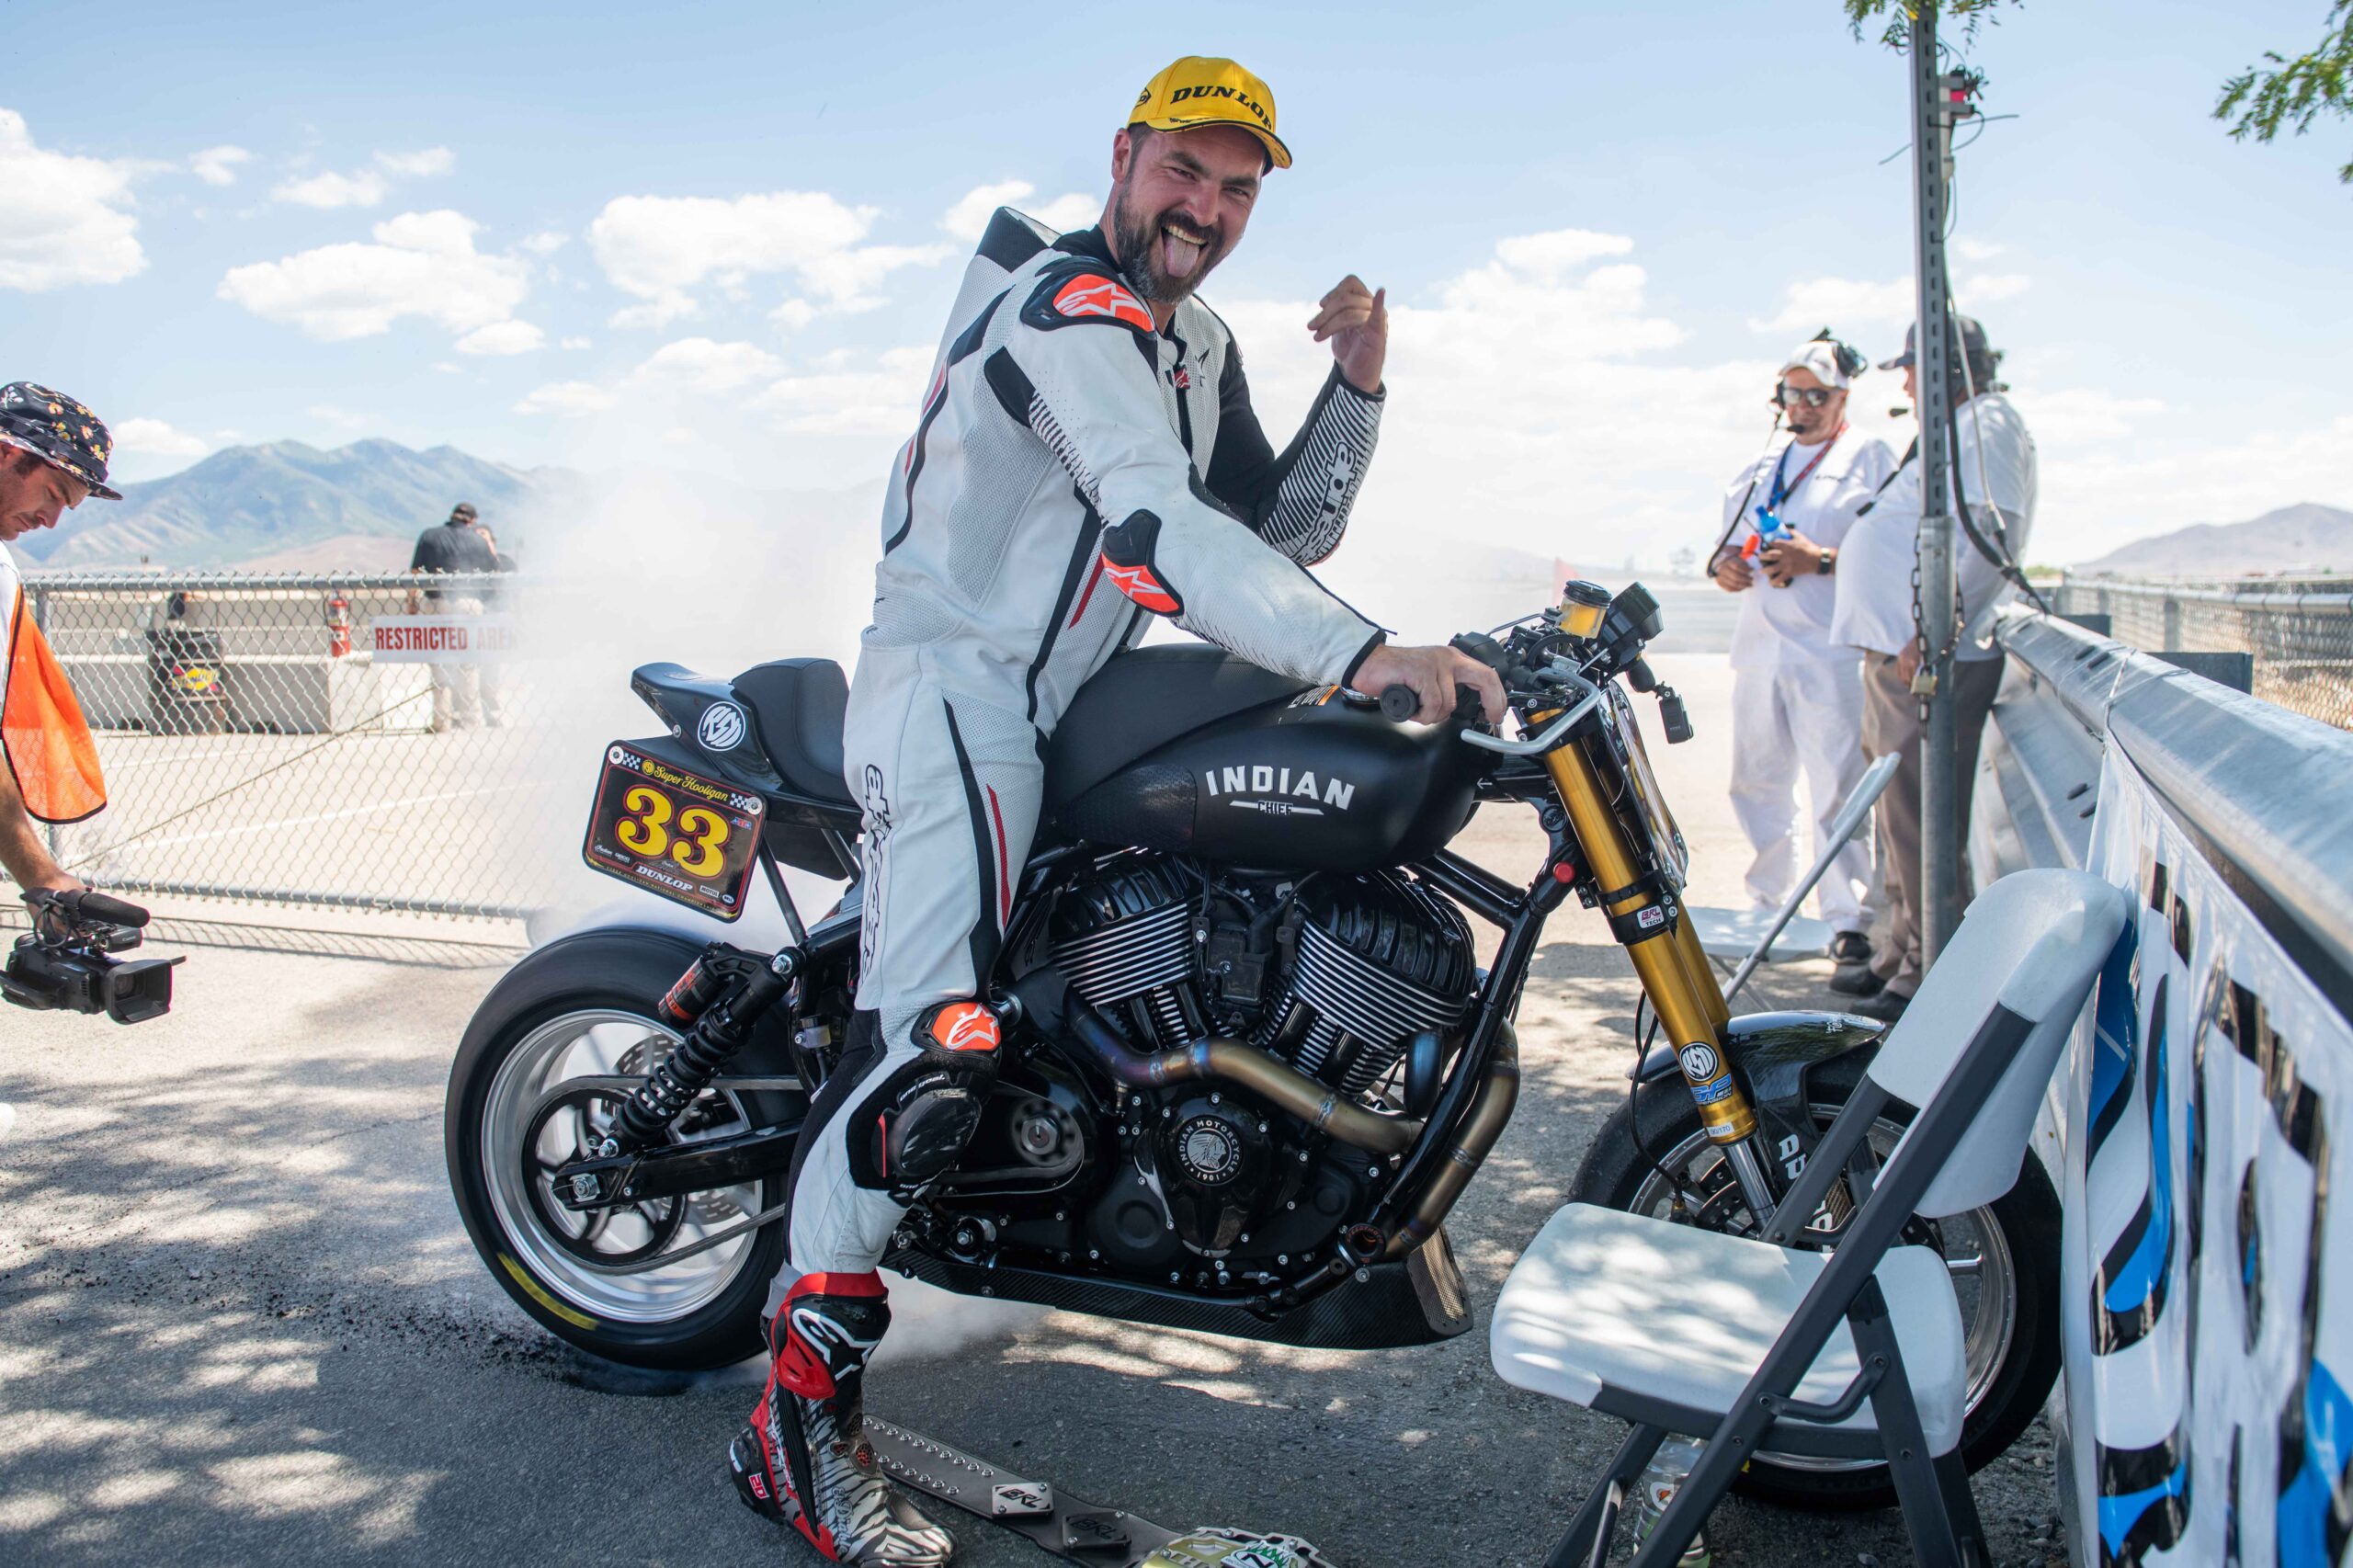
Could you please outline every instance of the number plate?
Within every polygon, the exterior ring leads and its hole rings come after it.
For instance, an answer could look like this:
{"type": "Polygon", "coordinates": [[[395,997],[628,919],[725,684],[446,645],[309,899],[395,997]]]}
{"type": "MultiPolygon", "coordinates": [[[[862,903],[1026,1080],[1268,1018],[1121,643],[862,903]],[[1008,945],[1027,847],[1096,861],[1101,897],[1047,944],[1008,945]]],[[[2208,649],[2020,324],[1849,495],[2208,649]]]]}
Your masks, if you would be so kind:
{"type": "Polygon", "coordinates": [[[583,853],[588,866],[728,922],[742,915],[766,807],[758,796],[653,756],[634,745],[616,742],[608,748],[583,853]]]}

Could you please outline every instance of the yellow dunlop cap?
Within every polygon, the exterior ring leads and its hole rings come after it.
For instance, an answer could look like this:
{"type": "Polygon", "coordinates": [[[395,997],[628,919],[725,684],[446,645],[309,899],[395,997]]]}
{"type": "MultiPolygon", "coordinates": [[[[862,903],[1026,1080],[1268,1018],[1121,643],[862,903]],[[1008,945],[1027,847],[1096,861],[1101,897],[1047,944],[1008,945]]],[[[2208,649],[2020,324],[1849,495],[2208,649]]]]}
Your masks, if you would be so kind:
{"type": "Polygon", "coordinates": [[[1152,78],[1139,97],[1127,123],[1141,123],[1156,131],[1174,131],[1222,123],[1233,124],[1256,135],[1265,145],[1275,168],[1289,168],[1292,161],[1287,147],[1276,133],[1276,105],[1267,84],[1229,58],[1180,57],[1152,78]]]}

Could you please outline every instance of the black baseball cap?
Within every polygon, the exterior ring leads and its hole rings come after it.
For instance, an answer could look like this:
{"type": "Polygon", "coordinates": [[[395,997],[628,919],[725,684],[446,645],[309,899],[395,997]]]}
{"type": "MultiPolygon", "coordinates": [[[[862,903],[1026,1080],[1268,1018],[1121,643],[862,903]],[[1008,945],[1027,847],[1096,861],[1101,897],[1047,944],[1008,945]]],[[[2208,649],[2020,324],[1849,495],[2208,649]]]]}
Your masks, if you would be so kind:
{"type": "Polygon", "coordinates": [[[460,503],[453,509],[450,515],[452,520],[463,520],[469,522],[475,520],[477,514],[475,507],[471,503],[460,503]]]}
{"type": "MultiPolygon", "coordinates": [[[[1981,324],[1973,318],[1956,314],[1950,318],[1959,331],[1964,354],[1982,358],[1991,352],[1987,336],[1981,324]]],[[[1897,357],[1878,365],[1881,370],[1893,370],[1915,364],[1916,323],[1906,331],[1903,352],[1897,357]]]]}

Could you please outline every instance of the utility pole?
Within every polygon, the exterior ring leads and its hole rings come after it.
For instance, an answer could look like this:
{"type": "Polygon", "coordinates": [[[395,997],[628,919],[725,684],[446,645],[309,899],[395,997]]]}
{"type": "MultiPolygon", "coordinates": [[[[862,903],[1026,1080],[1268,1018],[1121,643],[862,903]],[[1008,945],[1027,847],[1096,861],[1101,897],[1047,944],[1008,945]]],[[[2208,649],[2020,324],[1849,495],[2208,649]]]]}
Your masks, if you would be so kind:
{"type": "Polygon", "coordinates": [[[1952,651],[1958,635],[1949,427],[1952,335],[1946,247],[1953,122],[1972,110],[1965,79],[1947,77],[1938,68],[1936,39],[1937,0],[1917,0],[1910,27],[1913,151],[1915,177],[1915,410],[1918,416],[1922,499],[1914,587],[1915,631],[1922,651],[1922,667],[1913,688],[1927,701],[1922,758],[1921,914],[1924,960],[1933,962],[1955,931],[1961,914],[1960,808],[1966,782],[1959,774],[1952,651]]]}

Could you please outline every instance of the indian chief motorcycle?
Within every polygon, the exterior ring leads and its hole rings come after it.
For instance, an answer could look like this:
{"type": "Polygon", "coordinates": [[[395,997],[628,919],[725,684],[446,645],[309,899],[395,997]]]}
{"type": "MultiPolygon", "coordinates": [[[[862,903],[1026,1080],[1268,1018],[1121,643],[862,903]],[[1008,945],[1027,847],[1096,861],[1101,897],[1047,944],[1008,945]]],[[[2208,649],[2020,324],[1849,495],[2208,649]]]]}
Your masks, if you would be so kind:
{"type": "MultiPolygon", "coordinates": [[[[1575,1199],[1747,1234],[1769,1217],[1877,1046],[1879,1025],[1836,1013],[1732,1016],[1681,900],[1688,853],[1644,750],[1630,690],[1654,696],[1669,742],[1689,737],[1682,703],[1643,658],[1663,620],[1653,595],[1572,582],[1556,606],[1454,644],[1498,672],[1517,735],[1487,730],[1470,699],[1449,723],[1416,723],[1413,695],[1309,687],[1201,645],[1150,646],[1116,656],[1080,691],[1050,743],[1044,811],[984,998],[1003,1026],[1002,1072],[960,1164],[904,1215],[883,1265],[952,1292],[1293,1346],[1363,1350],[1443,1342],[1473,1321],[1445,1221],[1511,1119],[1521,1076],[1513,1019],[1546,921],[1572,899],[1605,920],[1643,984],[1628,1103],[1602,1126],[1571,1188],[1575,1199]],[[1547,846],[1525,882],[1509,881],[1447,847],[1479,807],[1532,809],[1547,846]],[[1483,969],[1470,920],[1498,933],[1483,969]]],[[[710,1369],[756,1351],[767,1289],[785,1249],[790,1156],[813,1095],[839,1061],[858,977],[858,809],[841,777],[845,676],[829,661],[767,663],[725,681],[652,664],[631,678],[668,733],[607,748],[583,852],[589,865],[725,922],[766,879],[792,937],[774,952],[697,939],[653,922],[587,928],[534,950],[494,986],[465,1032],[447,1093],[446,1156],[462,1219],[495,1279],[547,1330],[600,1357],[656,1369],[710,1369]],[[804,925],[785,888],[780,865],[853,882],[831,913],[804,925]]],[[[2058,1204],[2035,1161],[2015,1191],[1985,1210],[1915,1228],[1953,1268],[1968,1329],[1971,1466],[1998,1455],[2031,1420],[2055,1377],[2058,1204]]],[[[1818,1507],[1892,1501],[1883,1466],[1761,1455],[1744,1478],[1751,1493],[1818,1507]]],[[[1808,1240],[1833,1248],[1852,1204],[1839,1188],[1810,1221],[1808,1240]]],[[[1904,1132],[1894,1114],[1877,1131],[1884,1153],[1904,1132]]]]}

